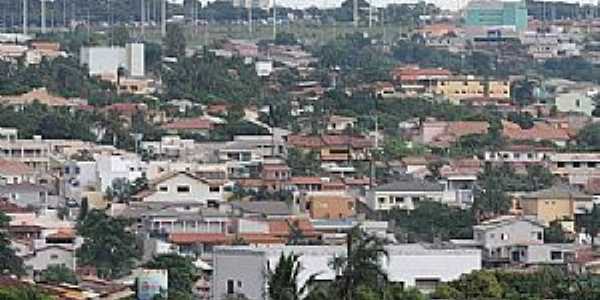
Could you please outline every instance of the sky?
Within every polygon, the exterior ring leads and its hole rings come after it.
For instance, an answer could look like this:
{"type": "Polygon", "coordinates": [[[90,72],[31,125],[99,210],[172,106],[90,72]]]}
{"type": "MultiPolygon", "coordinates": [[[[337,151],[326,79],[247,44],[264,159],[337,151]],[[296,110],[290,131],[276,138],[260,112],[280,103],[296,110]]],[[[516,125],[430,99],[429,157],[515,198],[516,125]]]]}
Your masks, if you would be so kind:
{"type": "MultiPolygon", "coordinates": [[[[297,8],[306,8],[312,6],[323,7],[327,7],[338,6],[345,0],[275,0],[278,5],[287,6],[297,8]]],[[[444,9],[448,9],[455,10],[457,6],[457,1],[460,1],[461,5],[467,4],[468,0],[426,0],[426,1],[434,4],[444,9]]],[[[372,0],[374,6],[384,6],[390,3],[414,3],[419,1],[417,0],[372,0]]],[[[596,3],[596,0],[563,0],[561,1],[568,2],[596,3]]],[[[211,0],[199,0],[204,3],[211,0]]],[[[549,2],[554,1],[560,1],[558,0],[549,0],[549,2]]],[[[181,0],[171,0],[174,1],[183,1],[181,0]]]]}

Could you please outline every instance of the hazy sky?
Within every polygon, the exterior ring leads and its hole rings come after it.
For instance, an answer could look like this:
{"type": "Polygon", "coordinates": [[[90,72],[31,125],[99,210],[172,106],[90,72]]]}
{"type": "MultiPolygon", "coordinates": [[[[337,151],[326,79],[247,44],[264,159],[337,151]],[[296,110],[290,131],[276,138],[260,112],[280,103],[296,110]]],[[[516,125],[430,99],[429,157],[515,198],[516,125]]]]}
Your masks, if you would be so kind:
{"type": "MultiPolygon", "coordinates": [[[[339,6],[344,0],[274,0],[280,5],[288,6],[298,8],[304,8],[312,6],[323,7],[339,6]]],[[[447,9],[456,9],[457,5],[457,1],[460,1],[461,5],[467,4],[468,0],[425,0],[435,4],[440,7],[447,9]]],[[[373,5],[380,6],[384,6],[390,3],[414,3],[419,1],[417,0],[373,0],[373,5]]],[[[562,1],[569,2],[596,3],[596,0],[564,0],[562,1]]],[[[199,0],[203,2],[211,1],[213,0],[199,0]]],[[[181,0],[170,0],[173,1],[183,1],[181,0]]]]}

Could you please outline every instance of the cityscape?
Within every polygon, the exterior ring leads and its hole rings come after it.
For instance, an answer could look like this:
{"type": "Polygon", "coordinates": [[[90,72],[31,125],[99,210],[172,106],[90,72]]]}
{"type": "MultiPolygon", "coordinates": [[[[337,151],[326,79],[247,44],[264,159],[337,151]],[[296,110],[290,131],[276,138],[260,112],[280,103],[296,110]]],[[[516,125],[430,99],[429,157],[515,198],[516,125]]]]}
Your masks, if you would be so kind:
{"type": "Polygon", "coordinates": [[[466,0],[404,3],[370,0],[287,1],[283,0],[0,0],[0,300],[66,299],[155,300],[494,300],[600,300],[600,6],[596,3],[530,0],[466,0]]]}

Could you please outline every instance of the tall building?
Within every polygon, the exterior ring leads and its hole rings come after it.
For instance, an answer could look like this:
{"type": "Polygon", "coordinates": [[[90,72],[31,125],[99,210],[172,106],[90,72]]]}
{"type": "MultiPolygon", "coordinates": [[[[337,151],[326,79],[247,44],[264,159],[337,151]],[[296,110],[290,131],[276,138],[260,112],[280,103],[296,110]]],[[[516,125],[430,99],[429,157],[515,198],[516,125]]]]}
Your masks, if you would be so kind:
{"type": "Polygon", "coordinates": [[[527,10],[527,4],[523,1],[511,2],[507,2],[495,0],[474,0],[470,2],[466,8],[465,25],[468,27],[511,27],[518,31],[526,30],[528,17],[527,10]]]}
{"type": "Polygon", "coordinates": [[[251,7],[254,8],[267,9],[271,9],[273,5],[273,0],[231,0],[232,5],[235,7],[242,7],[247,8],[251,7]]]}
{"type": "Polygon", "coordinates": [[[143,77],[145,69],[144,64],[144,44],[140,43],[129,43],[124,47],[82,47],[80,53],[80,64],[88,67],[90,76],[99,76],[108,79],[116,79],[119,68],[123,68],[127,73],[124,75],[131,77],[143,77]]]}

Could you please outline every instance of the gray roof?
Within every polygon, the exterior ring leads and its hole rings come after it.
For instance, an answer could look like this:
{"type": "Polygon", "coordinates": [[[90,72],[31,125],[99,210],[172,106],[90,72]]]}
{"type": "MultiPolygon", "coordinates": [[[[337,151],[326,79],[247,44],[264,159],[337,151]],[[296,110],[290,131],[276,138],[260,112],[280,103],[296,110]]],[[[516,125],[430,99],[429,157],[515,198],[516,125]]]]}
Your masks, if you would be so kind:
{"type": "Polygon", "coordinates": [[[505,215],[507,216],[502,216],[482,222],[481,224],[473,226],[473,229],[483,230],[487,230],[505,226],[521,221],[528,222],[536,226],[541,227],[545,227],[533,216],[523,216],[505,215]]]}
{"type": "Polygon", "coordinates": [[[267,215],[289,215],[293,214],[293,212],[287,203],[282,201],[237,201],[230,203],[232,208],[241,210],[244,213],[253,213],[267,215]]]}
{"type": "Polygon", "coordinates": [[[149,203],[151,202],[138,203],[134,202],[127,206],[123,211],[119,213],[119,216],[125,218],[133,218],[135,219],[143,217],[160,216],[171,216],[183,219],[201,219],[205,217],[216,217],[227,216],[227,214],[212,208],[205,208],[203,205],[196,202],[183,202],[173,203],[157,202],[149,203]],[[200,212],[192,212],[177,210],[177,208],[189,207],[196,208],[200,206],[201,207],[200,212]]]}
{"type": "Polygon", "coordinates": [[[549,199],[560,199],[587,198],[591,199],[593,197],[582,192],[578,189],[572,186],[563,184],[558,184],[546,189],[541,190],[524,194],[522,198],[549,199]]]}
{"type": "Polygon", "coordinates": [[[19,184],[0,185],[0,194],[21,193],[32,193],[47,192],[50,190],[46,187],[47,186],[28,183],[23,183],[19,184]]]}
{"type": "Polygon", "coordinates": [[[400,180],[386,184],[378,186],[374,191],[385,192],[418,191],[423,191],[440,192],[444,190],[444,188],[442,184],[430,182],[422,179],[407,177],[400,180]]]}

